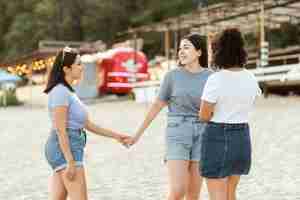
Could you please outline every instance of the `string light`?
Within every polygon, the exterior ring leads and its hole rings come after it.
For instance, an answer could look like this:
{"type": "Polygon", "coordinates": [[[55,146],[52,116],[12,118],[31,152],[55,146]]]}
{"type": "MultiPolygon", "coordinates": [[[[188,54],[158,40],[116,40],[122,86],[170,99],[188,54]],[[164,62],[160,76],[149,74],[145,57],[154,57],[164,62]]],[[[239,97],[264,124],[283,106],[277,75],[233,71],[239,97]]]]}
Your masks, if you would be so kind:
{"type": "Polygon", "coordinates": [[[25,76],[31,73],[31,69],[32,71],[32,73],[37,73],[45,71],[46,68],[47,70],[47,67],[52,66],[55,58],[55,56],[49,58],[33,61],[32,63],[28,64],[18,64],[14,66],[10,66],[6,67],[8,72],[20,76],[25,76]]]}

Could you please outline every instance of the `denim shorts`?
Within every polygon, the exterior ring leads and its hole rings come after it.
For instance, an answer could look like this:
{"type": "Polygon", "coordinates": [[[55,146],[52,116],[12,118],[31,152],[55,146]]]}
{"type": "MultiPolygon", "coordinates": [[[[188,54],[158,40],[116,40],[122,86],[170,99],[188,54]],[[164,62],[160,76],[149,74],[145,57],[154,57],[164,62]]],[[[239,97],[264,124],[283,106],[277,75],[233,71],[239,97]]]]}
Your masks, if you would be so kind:
{"type": "MultiPolygon", "coordinates": [[[[48,163],[52,169],[56,172],[65,168],[66,168],[67,164],[67,163],[63,154],[60,147],[58,139],[58,134],[56,130],[52,130],[49,136],[45,146],[45,156],[48,163]]],[[[83,160],[84,148],[86,144],[86,134],[84,130],[80,129],[67,129],[68,136],[69,138],[69,142],[74,161],[75,161],[75,165],[78,167],[82,167],[83,165],[83,160]]]]}
{"type": "Polygon", "coordinates": [[[200,169],[203,177],[210,178],[222,178],[227,177],[233,175],[244,175],[248,174],[250,169],[251,163],[251,143],[249,130],[249,126],[247,123],[235,124],[230,124],[209,122],[206,126],[202,137],[201,154],[201,164],[200,169]]]}
{"type": "Polygon", "coordinates": [[[201,140],[201,136],[204,129],[204,123],[200,122],[197,117],[191,116],[193,117],[187,116],[168,116],[168,119],[166,131],[166,148],[165,161],[170,160],[181,160],[200,161],[201,140]]]}

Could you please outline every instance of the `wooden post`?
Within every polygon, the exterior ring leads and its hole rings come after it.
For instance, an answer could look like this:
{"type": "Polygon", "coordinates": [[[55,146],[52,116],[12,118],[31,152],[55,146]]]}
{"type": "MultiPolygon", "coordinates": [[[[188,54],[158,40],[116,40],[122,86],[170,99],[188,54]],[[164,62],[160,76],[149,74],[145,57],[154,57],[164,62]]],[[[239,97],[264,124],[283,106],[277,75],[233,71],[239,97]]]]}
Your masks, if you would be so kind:
{"type": "MultiPolygon", "coordinates": [[[[264,16],[264,1],[262,0],[260,2],[260,52],[259,50],[260,58],[260,66],[262,65],[261,52],[261,50],[265,41],[265,31],[264,27],[265,23],[264,16]]],[[[263,83],[263,87],[264,97],[267,98],[269,93],[267,84],[265,83],[264,85],[263,83]]]]}
{"type": "Polygon", "coordinates": [[[134,57],[134,64],[136,64],[136,60],[137,60],[136,56],[137,48],[137,34],[135,31],[133,36],[134,38],[134,52],[135,50],[134,57]]]}
{"type": "Polygon", "coordinates": [[[176,29],[174,32],[174,56],[173,56],[175,60],[177,58],[178,46],[179,45],[178,42],[178,33],[176,29]]]}
{"type": "Polygon", "coordinates": [[[168,28],[165,32],[165,55],[167,59],[169,59],[170,47],[170,41],[169,30],[168,28]]]}
{"type": "Polygon", "coordinates": [[[213,56],[213,46],[212,48],[214,38],[216,34],[217,33],[215,33],[212,31],[208,31],[207,34],[207,49],[208,53],[207,51],[208,55],[208,68],[214,69],[213,68],[212,64],[213,56]]]}
{"type": "Polygon", "coordinates": [[[265,30],[264,25],[265,27],[264,12],[264,1],[262,0],[260,2],[260,43],[261,45],[264,41],[265,43],[265,30]]]}
{"type": "Polygon", "coordinates": [[[208,62],[208,68],[211,68],[212,56],[212,43],[211,45],[212,41],[211,42],[212,38],[211,36],[212,36],[211,32],[208,32],[207,35],[207,46],[208,62]]]}
{"type": "Polygon", "coordinates": [[[267,83],[263,83],[262,85],[263,93],[264,98],[267,98],[269,94],[269,89],[267,83]]]}
{"type": "Polygon", "coordinates": [[[261,67],[265,66],[265,60],[263,60],[263,55],[262,51],[264,51],[261,49],[265,48],[265,22],[264,17],[265,19],[264,8],[264,0],[261,0],[260,3],[260,33],[259,48],[260,46],[259,51],[259,56],[260,60],[259,65],[261,67]]]}
{"type": "MultiPolygon", "coordinates": [[[[213,34],[210,29],[210,12],[208,4],[207,4],[206,8],[207,12],[206,14],[207,14],[206,24],[205,26],[207,38],[207,46],[208,62],[208,68],[212,68],[212,46],[213,34]]],[[[225,16],[225,13],[224,14],[225,16]]]]}
{"type": "MultiPolygon", "coordinates": [[[[133,40],[134,56],[134,61],[133,61],[135,66],[136,66],[137,60],[137,50],[138,52],[137,43],[137,32],[134,31],[133,34],[133,40]]],[[[128,78],[128,80],[130,83],[135,82],[137,81],[136,70],[138,69],[132,68],[134,69],[130,70],[130,73],[132,73],[132,77],[128,78]]]]}
{"type": "Polygon", "coordinates": [[[168,64],[168,70],[169,68],[170,51],[170,34],[168,26],[167,29],[166,29],[164,34],[165,34],[164,40],[165,42],[165,56],[167,60],[168,64]]]}
{"type": "Polygon", "coordinates": [[[178,53],[179,42],[180,36],[180,25],[181,21],[180,23],[181,19],[179,18],[177,18],[177,27],[174,31],[174,57],[173,55],[174,59],[177,59],[178,53]]]}

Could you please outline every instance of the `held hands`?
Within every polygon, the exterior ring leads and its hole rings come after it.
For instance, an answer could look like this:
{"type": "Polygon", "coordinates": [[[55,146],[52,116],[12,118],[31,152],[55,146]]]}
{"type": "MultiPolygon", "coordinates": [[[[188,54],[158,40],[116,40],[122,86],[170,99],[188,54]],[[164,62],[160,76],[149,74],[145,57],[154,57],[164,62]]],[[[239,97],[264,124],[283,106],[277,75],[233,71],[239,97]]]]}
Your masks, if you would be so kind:
{"type": "Polygon", "coordinates": [[[138,142],[139,138],[138,136],[133,136],[135,137],[130,137],[126,138],[123,140],[124,144],[126,144],[127,147],[129,147],[133,145],[138,142]]]}
{"type": "Polygon", "coordinates": [[[131,136],[120,134],[116,134],[114,137],[117,141],[123,145],[128,148],[136,143],[138,143],[136,142],[140,139],[139,138],[138,136],[131,136]]]}
{"type": "Polygon", "coordinates": [[[117,134],[114,136],[114,140],[115,139],[120,143],[126,147],[128,148],[129,147],[125,142],[125,140],[127,140],[131,138],[131,136],[121,134],[117,134]]]}

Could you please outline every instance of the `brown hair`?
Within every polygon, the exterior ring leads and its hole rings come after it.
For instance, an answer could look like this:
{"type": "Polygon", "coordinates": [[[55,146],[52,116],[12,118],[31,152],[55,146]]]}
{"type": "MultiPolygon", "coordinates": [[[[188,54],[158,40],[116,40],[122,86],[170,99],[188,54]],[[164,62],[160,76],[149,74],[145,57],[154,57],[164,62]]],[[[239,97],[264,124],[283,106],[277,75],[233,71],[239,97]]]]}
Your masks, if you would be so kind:
{"type": "Polygon", "coordinates": [[[243,37],[241,33],[238,29],[234,28],[231,28],[224,30],[216,42],[216,45],[214,53],[214,64],[221,69],[225,69],[233,67],[244,67],[247,61],[247,53],[244,47],[244,41],[243,37]]]}
{"type": "Polygon", "coordinates": [[[46,93],[49,93],[56,85],[61,83],[62,84],[66,86],[70,91],[74,92],[74,89],[66,82],[65,78],[65,74],[63,70],[63,67],[71,67],[72,63],[73,65],[76,59],[79,54],[77,50],[66,47],[62,50],[59,51],[56,57],[49,75],[48,81],[46,87],[47,88],[43,91],[46,93]]]}
{"type": "Polygon", "coordinates": [[[182,40],[186,39],[187,40],[191,42],[197,51],[200,50],[201,52],[201,56],[199,56],[199,63],[202,67],[207,68],[208,66],[208,60],[207,45],[206,41],[207,41],[206,37],[200,35],[196,33],[192,33],[183,37],[182,40]]]}

